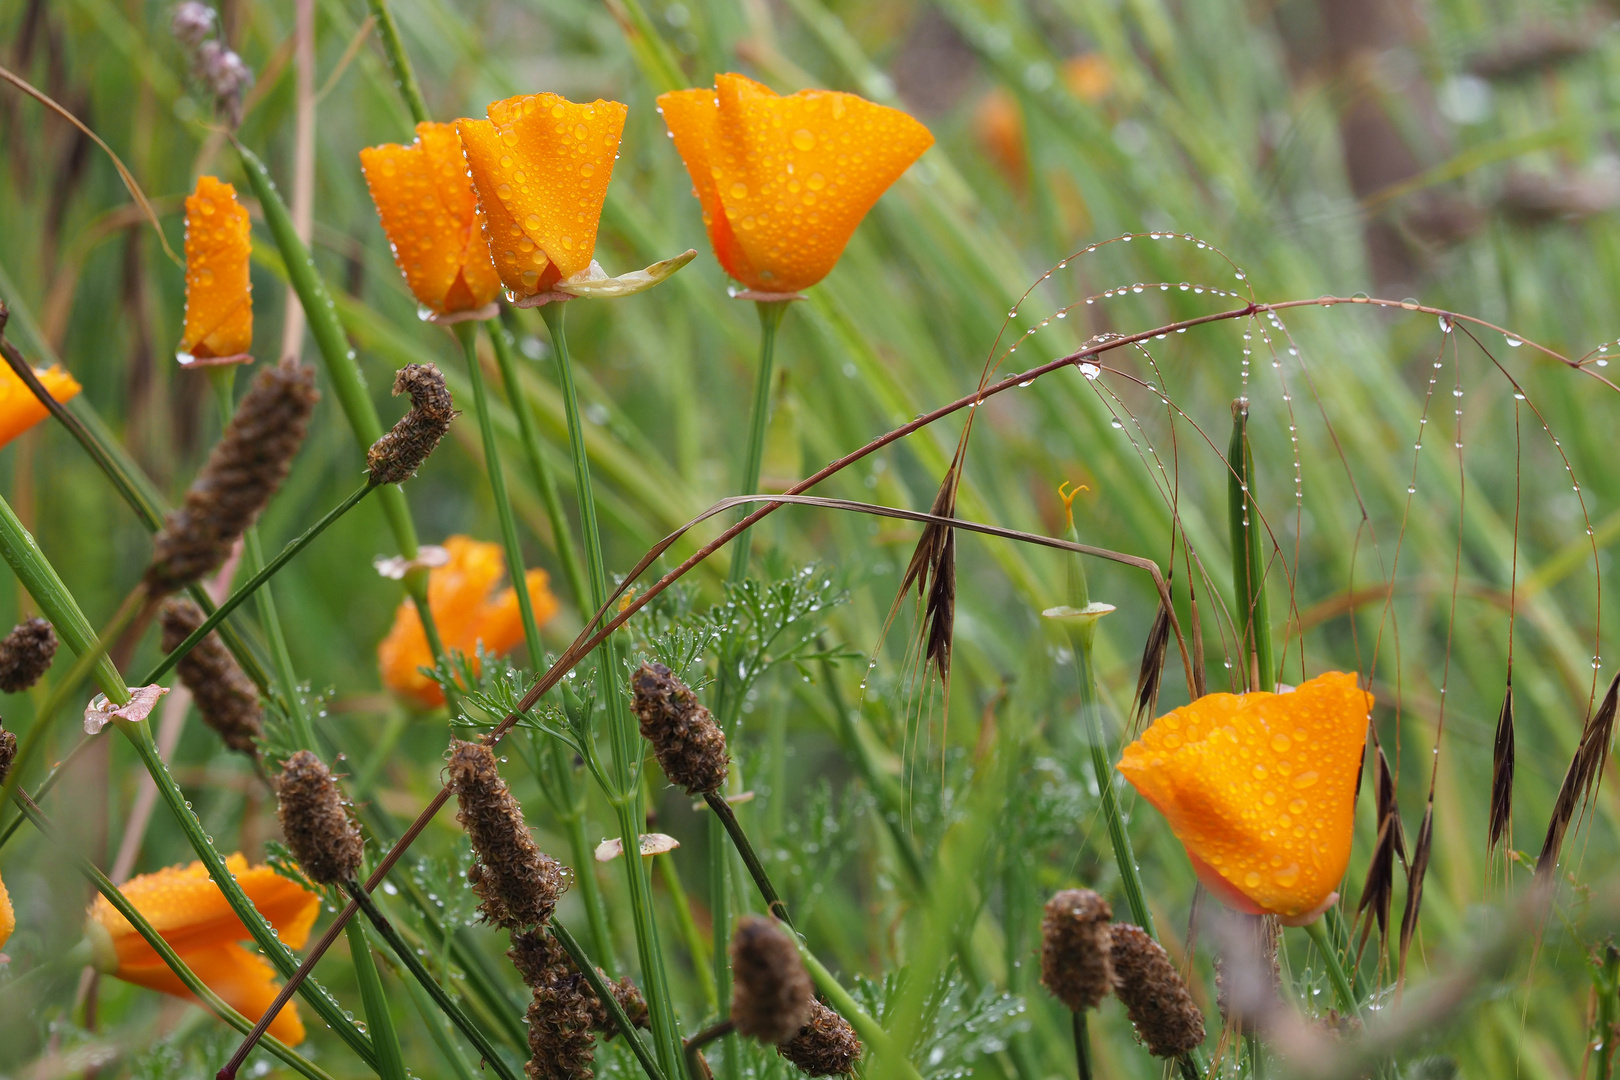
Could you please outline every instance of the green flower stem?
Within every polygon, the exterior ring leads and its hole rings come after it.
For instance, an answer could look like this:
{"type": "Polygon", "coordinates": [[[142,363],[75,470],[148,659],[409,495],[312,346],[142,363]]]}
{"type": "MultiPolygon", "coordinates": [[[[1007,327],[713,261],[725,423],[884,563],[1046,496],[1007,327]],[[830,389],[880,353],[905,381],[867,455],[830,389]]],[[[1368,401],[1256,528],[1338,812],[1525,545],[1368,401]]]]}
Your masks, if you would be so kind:
{"type": "Polygon", "coordinates": [[[488,329],[510,407],[516,419],[524,451],[552,531],[555,550],[575,603],[585,616],[584,609],[590,594],[585,574],[561,500],[554,475],[542,451],[542,442],[532,403],[522,389],[509,333],[499,319],[490,322],[488,329]]]}
{"type": "Polygon", "coordinates": [[[1244,1035],[1244,1040],[1250,1063],[1250,1077],[1254,1080],[1265,1080],[1265,1068],[1263,1046],[1258,1034],[1250,1032],[1244,1035]]]}
{"type": "Polygon", "coordinates": [[[352,966],[355,972],[370,1035],[378,1057],[377,1073],[381,1080],[408,1080],[396,1028],[363,922],[351,919],[345,930],[348,941],[352,966]]]}
{"type": "Polygon", "coordinates": [[[546,925],[552,935],[565,949],[610,1016],[650,1080],[663,1080],[664,1074],[659,1063],[647,1048],[595,965],[560,920],[554,917],[546,925]]]}
{"type": "Polygon", "coordinates": [[[1360,1018],[1360,1011],[1358,1001],[1340,960],[1337,950],[1328,938],[1323,920],[1317,919],[1304,927],[1306,933],[1322,957],[1335,993],[1341,1011],[1347,1016],[1360,1018]]]}
{"type": "Polygon", "coordinates": [[[716,1013],[720,1007],[710,968],[703,962],[707,951],[680,877],[677,863],[671,854],[666,852],[653,857],[662,882],[672,902],[677,923],[691,961],[705,1005],[711,1015],[716,1013]]]}
{"type": "MultiPolygon", "coordinates": [[[[425,967],[415,951],[400,935],[370,895],[356,882],[351,880],[343,883],[343,887],[412,976],[430,996],[437,1007],[473,1044],[486,1061],[503,1080],[518,1080],[516,1075],[484,1032],[474,1024],[425,967]]],[[[348,928],[351,934],[360,923],[353,919],[348,928]]]]}
{"type": "MultiPolygon", "coordinates": [[[[606,903],[594,867],[594,856],[586,832],[585,818],[581,809],[562,817],[574,866],[578,868],[575,877],[582,894],[581,899],[586,909],[588,932],[593,952],[597,955],[607,957],[613,955],[612,939],[606,903]]],[[[569,787],[573,788],[573,778],[569,776],[569,787]]]]}
{"type": "Polygon", "coordinates": [[[1228,454],[1228,493],[1229,527],[1232,550],[1234,595],[1238,607],[1245,688],[1274,693],[1276,672],[1274,667],[1268,603],[1265,586],[1265,566],[1261,543],[1262,523],[1254,493],[1255,475],[1253,456],[1247,434],[1248,404],[1247,399],[1239,399],[1232,404],[1233,427],[1228,454]]]}
{"type": "MultiPolygon", "coordinates": [[[[775,348],[777,333],[790,301],[756,302],[761,329],[760,354],[751,413],[749,439],[737,493],[747,495],[757,494],[762,464],[764,439],[768,426],[770,402],[773,385],[775,348]]],[[[750,555],[750,530],[745,529],[736,537],[731,550],[732,559],[727,581],[737,585],[746,578],[750,555]]]]}
{"type": "Polygon", "coordinates": [[[795,933],[794,939],[805,967],[818,989],[832,1007],[849,1022],[866,1045],[874,1063],[883,1063],[889,1071],[878,1073],[868,1067],[866,1075],[882,1075],[894,1080],[921,1080],[920,1075],[907,1057],[904,1048],[897,1046],[891,1036],[877,1021],[864,1011],[849,993],[795,933]]]}
{"type": "MultiPolygon", "coordinates": [[[[668,1076],[680,1078],[683,1067],[681,1041],[668,984],[652,900],[651,882],[645,859],[639,856],[639,835],[645,822],[645,812],[636,770],[642,757],[639,735],[616,679],[620,664],[612,636],[604,641],[597,665],[598,695],[608,714],[613,773],[619,791],[613,793],[637,936],[638,956],[659,1064],[668,1076]]],[[[565,303],[552,303],[539,308],[552,337],[568,426],[590,586],[590,612],[595,613],[606,601],[608,591],[582,423],[564,328],[565,303]]]]}
{"type": "MultiPolygon", "coordinates": [[[[194,974],[169,944],[110,880],[88,860],[75,855],[74,860],[80,871],[119,914],[123,916],[204,1007],[244,1035],[253,1027],[253,1023],[225,1002],[194,974]]],[[[276,1039],[267,1035],[261,1041],[272,1055],[309,1080],[335,1080],[331,1075],[276,1039]]],[[[15,800],[23,814],[49,838],[52,834],[50,823],[26,795],[18,793],[15,800]]]]}
{"type": "MultiPolygon", "coordinates": [[[[299,968],[299,961],[254,906],[210,840],[158,752],[146,720],[138,723],[115,721],[116,725],[131,742],[189,843],[230,906],[257,945],[284,979],[289,977],[299,968]]],[[[305,978],[296,991],[369,1067],[378,1068],[379,1063],[370,1039],[354,1025],[335,998],[312,978],[305,978]]]]}
{"type": "Polygon", "coordinates": [[[490,411],[487,390],[477,351],[477,322],[456,323],[453,329],[463,351],[474,396],[474,410],[481,434],[487,474],[500,525],[509,576],[518,604],[531,669],[538,674],[546,667],[538,626],[526,582],[526,571],[515,518],[507,489],[490,411]]]}
{"type": "Polygon", "coordinates": [[[411,64],[400,37],[397,25],[385,0],[368,0],[368,6],[375,21],[379,39],[382,45],[391,75],[415,123],[427,122],[431,119],[411,64]]]}
{"type": "MultiPolygon", "coordinates": [[[[786,908],[730,804],[717,791],[704,794],[705,801],[724,828],[732,844],[742,860],[772,915],[790,927],[793,925],[786,908]]],[[[721,948],[717,941],[716,948],[721,948]]]]}
{"type": "Polygon", "coordinates": [[[414,980],[402,980],[411,995],[413,1003],[427,1028],[429,1034],[457,1080],[477,1080],[470,1065],[454,1040],[450,1026],[425,992],[414,980]]]}
{"type": "Polygon", "coordinates": [[[1072,1031],[1077,1063],[1078,1080],[1092,1080],[1093,1074],[1090,1058],[1086,1013],[1085,1009],[1072,1012],[1072,1031]]]}
{"type": "Polygon", "coordinates": [[[368,482],[358,489],[299,536],[285,546],[279,553],[232,593],[204,622],[161,661],[145,678],[142,684],[148,685],[159,680],[198,643],[285,565],[331,525],[376,489],[368,482]]]}

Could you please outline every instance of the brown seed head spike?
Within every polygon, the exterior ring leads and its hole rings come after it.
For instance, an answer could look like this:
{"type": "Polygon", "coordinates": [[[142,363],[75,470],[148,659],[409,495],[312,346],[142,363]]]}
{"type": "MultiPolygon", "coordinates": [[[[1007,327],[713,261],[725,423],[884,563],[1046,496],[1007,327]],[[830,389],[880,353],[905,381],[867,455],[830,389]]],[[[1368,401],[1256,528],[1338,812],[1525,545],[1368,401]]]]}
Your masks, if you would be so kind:
{"type": "Polygon", "coordinates": [[[1203,1018],[1187,987],[1163,948],[1138,926],[1120,923],[1112,926],[1111,960],[1115,975],[1114,992],[1124,1004],[1136,1031],[1153,1055],[1168,1058],[1187,1052],[1202,1044],[1205,1034],[1203,1018]]]}
{"type": "Polygon", "coordinates": [[[19,693],[31,687],[50,667],[58,644],[53,628],[45,619],[35,617],[22,622],[0,641],[0,692],[19,693]]]}
{"type": "Polygon", "coordinates": [[[493,752],[483,744],[453,740],[451,745],[448,769],[451,787],[458,799],[458,820],[468,833],[477,858],[468,872],[469,883],[482,899],[480,909],[485,921],[513,930],[545,924],[570,881],[566,868],[538,849],[525,823],[521,808],[500,775],[493,752]]]}
{"type": "Polygon", "coordinates": [[[724,736],[708,709],[699,702],[691,690],[660,663],[642,664],[632,675],[633,709],[639,720],[641,734],[652,744],[656,757],[669,780],[691,794],[710,793],[720,789],[728,775],[729,759],[724,736]]]}
{"type": "MultiPolygon", "coordinates": [[[[218,734],[229,749],[252,755],[257,753],[255,741],[262,733],[262,708],[257,688],[242,670],[216,633],[209,633],[177,663],[176,670],[180,679],[192,694],[203,722],[218,734]]],[[[161,610],[162,646],[166,652],[176,648],[206,620],[202,609],[188,598],[170,598],[161,610]]]]}
{"type": "Polygon", "coordinates": [[[183,505],[169,514],[154,541],[154,558],[145,575],[145,583],[154,596],[172,593],[222,565],[236,539],[251,525],[285,478],[306,433],[308,421],[318,398],[313,369],[290,362],[261,369],[186,495],[183,505]]]}
{"type": "Polygon", "coordinates": [[[17,739],[15,734],[5,730],[0,725],[0,784],[4,783],[16,755],[17,739]]]}
{"type": "MultiPolygon", "coordinates": [[[[527,986],[534,990],[559,987],[566,983],[588,998],[593,1011],[592,1028],[611,1038],[617,1033],[617,1027],[606,1008],[598,1002],[588,982],[578,978],[578,969],[564,948],[545,930],[533,929],[511,933],[507,954],[527,986]]],[[[614,997],[634,1027],[645,1028],[648,1023],[648,1008],[638,988],[627,977],[612,981],[598,968],[598,973],[610,988],[614,997]]]]}
{"type": "Polygon", "coordinates": [[[592,1030],[597,1002],[578,973],[565,976],[555,984],[535,988],[527,1014],[531,1059],[524,1068],[530,1080],[589,1080],[593,1075],[595,1037],[592,1030]]]}
{"type": "Polygon", "coordinates": [[[1041,983],[1072,1011],[1077,1012],[1096,1007],[1110,991],[1114,979],[1110,958],[1112,910],[1107,901],[1089,889],[1070,889],[1056,893],[1046,905],[1042,925],[1041,983]]]}
{"type": "Polygon", "coordinates": [[[391,429],[368,449],[368,473],[373,485],[398,484],[410,479],[443,438],[457,413],[443,374],[435,365],[412,363],[398,371],[393,388],[393,395],[410,394],[412,407],[391,429]]]}
{"type": "Polygon", "coordinates": [[[819,1001],[812,1000],[811,1019],[791,1040],[778,1046],[778,1053],[807,1075],[816,1077],[852,1074],[862,1052],[862,1045],[853,1028],[843,1017],[819,1001]]]}
{"type": "Polygon", "coordinates": [[[328,767],[311,751],[301,750],[288,759],[274,784],[279,803],[278,814],[285,838],[301,870],[317,885],[328,885],[351,880],[359,867],[363,851],[363,840],[359,830],[349,818],[336,783],[328,767]]]}
{"type": "Polygon", "coordinates": [[[730,947],[734,984],[730,1012],[736,1031],[770,1045],[782,1044],[794,1038],[812,1017],[813,987],[792,939],[770,919],[749,915],[740,919],[730,947]]]}

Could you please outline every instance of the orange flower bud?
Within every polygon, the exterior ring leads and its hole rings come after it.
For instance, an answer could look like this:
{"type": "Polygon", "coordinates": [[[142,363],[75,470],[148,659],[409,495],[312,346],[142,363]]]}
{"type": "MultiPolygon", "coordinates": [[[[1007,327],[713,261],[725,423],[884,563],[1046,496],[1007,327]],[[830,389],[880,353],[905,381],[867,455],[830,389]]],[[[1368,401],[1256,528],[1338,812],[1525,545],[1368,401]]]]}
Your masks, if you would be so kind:
{"type": "Polygon", "coordinates": [[[417,138],[411,145],[388,144],[362,149],[359,154],[363,173],[397,263],[418,303],[440,316],[479,310],[494,300],[500,283],[476,217],[477,202],[468,176],[460,138],[453,123],[418,123],[417,138]]]}
{"type": "Polygon", "coordinates": [[[499,276],[514,302],[545,292],[557,283],[591,268],[598,226],[627,111],[622,103],[599,100],[590,104],[576,104],[552,93],[507,98],[488,105],[487,120],[463,119],[456,121],[477,198],[480,222],[499,276]]]}
{"type": "Polygon", "coordinates": [[[885,190],[934,142],[929,130],[909,115],[847,93],[806,89],[786,98],[739,74],[720,74],[713,90],[702,88],[666,93],[657,99],[664,118],[690,174],[716,256],[728,274],[755,292],[791,293],[817,283],[833,268],[857,225],[885,190]]]}
{"type": "Polygon", "coordinates": [[[1118,769],[1167,819],[1173,832],[1182,842],[1201,881],[1222,901],[1243,912],[1276,914],[1293,925],[1311,921],[1338,897],[1335,891],[1347,868],[1353,828],[1354,796],[1373,699],[1350,673],[1328,672],[1287,693],[1209,694],[1156,720],[1139,740],[1125,747],[1118,769]]]}
{"type": "MultiPolygon", "coordinates": [[[[4,446],[46,418],[49,414],[46,408],[17,374],[8,366],[0,365],[0,447],[4,446]]],[[[66,402],[76,396],[82,389],[75,379],[57,364],[47,369],[35,369],[35,374],[52,398],[59,402],[66,402]]]]}
{"type": "MultiPolygon", "coordinates": [[[[524,633],[515,590],[508,588],[492,598],[490,593],[507,569],[502,547],[463,536],[452,536],[444,542],[449,561],[429,571],[429,606],[446,649],[460,651],[476,663],[477,645],[493,653],[505,653],[522,641],[524,633]]],[[[418,669],[434,667],[434,660],[413,601],[407,600],[399,606],[390,634],[377,646],[382,682],[391,690],[427,709],[445,703],[440,686],[418,669]]],[[[532,568],[525,576],[537,623],[543,625],[556,614],[559,604],[549,589],[547,572],[532,568]]]]}
{"type": "Polygon", "coordinates": [[[251,247],[249,215],[237,200],[234,187],[211,176],[199,177],[195,192],[186,198],[186,303],[184,336],[179,349],[183,365],[197,360],[244,361],[252,340],[252,310],[249,262],[251,247]]]}
{"type": "MultiPolygon", "coordinates": [[[[267,960],[238,943],[251,937],[200,861],[135,877],[121,886],[122,893],[206,985],[249,1020],[258,1020],[278,994],[274,970],[267,960]]],[[[191,1001],[193,996],[139,933],[103,896],[91,906],[88,930],[96,951],[96,968],[116,978],[191,1001]]],[[[237,882],[291,950],[304,946],[319,910],[319,897],[265,865],[250,866],[239,852],[226,858],[227,867],[237,882]]],[[[269,1033],[289,1046],[303,1042],[304,1030],[295,1005],[288,1003],[269,1026],[269,1033]]]]}

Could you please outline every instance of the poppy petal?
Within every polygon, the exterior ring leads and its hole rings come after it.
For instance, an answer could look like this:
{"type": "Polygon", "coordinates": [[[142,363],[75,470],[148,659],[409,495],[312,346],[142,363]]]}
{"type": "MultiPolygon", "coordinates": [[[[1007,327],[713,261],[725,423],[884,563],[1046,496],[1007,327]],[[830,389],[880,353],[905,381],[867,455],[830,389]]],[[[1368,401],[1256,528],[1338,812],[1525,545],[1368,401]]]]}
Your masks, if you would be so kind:
{"type": "MultiPolygon", "coordinates": [[[[180,957],[197,977],[216,994],[250,1021],[257,1021],[274,1001],[279,989],[274,970],[267,960],[234,943],[183,951],[180,957]]],[[[190,1001],[197,1001],[176,974],[160,961],[155,964],[121,965],[115,976],[123,981],[190,1001]]],[[[267,1032],[290,1047],[303,1043],[306,1033],[295,1003],[289,1001],[271,1022],[267,1032]]]]}
{"type": "Polygon", "coordinates": [[[720,159],[723,153],[719,148],[719,115],[717,97],[712,89],[698,88],[665,93],[657,101],[678,152],[686,165],[702,209],[703,221],[718,261],[729,276],[753,289],[771,289],[771,285],[761,279],[736,239],[719,194],[718,179],[721,170],[710,159],[720,159]]]}
{"type": "Polygon", "coordinates": [[[211,176],[201,176],[194,193],[186,198],[186,293],[185,330],[179,351],[194,357],[223,357],[246,353],[251,346],[252,332],[251,284],[249,276],[251,229],[248,213],[237,200],[234,187],[211,176]]]}
{"type": "MultiPolygon", "coordinates": [[[[45,406],[8,365],[0,369],[0,448],[45,419],[49,414],[45,406]]],[[[51,397],[61,403],[70,400],[83,389],[72,376],[57,364],[47,369],[35,370],[35,374],[51,397]]]]}

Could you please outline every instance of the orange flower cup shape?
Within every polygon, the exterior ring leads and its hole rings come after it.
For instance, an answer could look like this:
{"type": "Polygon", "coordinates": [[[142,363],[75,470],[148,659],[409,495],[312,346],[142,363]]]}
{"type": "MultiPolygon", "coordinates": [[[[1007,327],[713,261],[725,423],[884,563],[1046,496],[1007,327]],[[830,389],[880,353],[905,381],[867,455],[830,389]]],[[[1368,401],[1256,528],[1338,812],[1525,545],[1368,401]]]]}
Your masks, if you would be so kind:
{"type": "Polygon", "coordinates": [[[252,336],[252,310],[249,262],[251,247],[249,215],[237,200],[234,187],[211,176],[201,176],[194,193],[186,198],[186,303],[184,336],[179,348],[181,364],[247,362],[252,336]]]}
{"type": "Polygon", "coordinates": [[[15,930],[16,922],[14,909],[3,881],[0,881],[0,947],[4,946],[15,930]]]}
{"type": "Polygon", "coordinates": [[[489,105],[486,120],[462,119],[456,122],[476,196],[484,236],[502,283],[515,303],[547,293],[554,284],[590,270],[598,227],[627,112],[625,105],[605,100],[579,105],[552,93],[512,97],[489,105]]]}
{"type": "MultiPolygon", "coordinates": [[[[429,604],[442,640],[447,650],[459,651],[475,662],[478,645],[495,654],[508,652],[523,640],[524,633],[515,590],[508,588],[491,597],[492,591],[507,569],[502,547],[455,535],[444,542],[449,561],[429,571],[429,604]]],[[[426,709],[445,703],[441,687],[419,669],[433,667],[434,661],[415,604],[408,600],[399,605],[393,627],[377,649],[382,683],[395,693],[426,709]]],[[[526,584],[538,624],[543,625],[556,614],[559,604],[548,588],[547,572],[534,568],[526,573],[526,584]]]]}
{"type": "Polygon", "coordinates": [[[883,193],[934,141],[926,127],[905,113],[841,92],[804,90],[785,98],[739,74],[720,74],[713,89],[692,89],[662,94],[657,102],[691,177],[715,255],[728,274],[756,293],[791,294],[819,282],[834,266],[858,224],[883,193]]]}
{"type": "MultiPolygon", "coordinates": [[[[0,366],[0,447],[4,446],[49,416],[47,408],[9,366],[0,366]]],[[[59,402],[66,402],[76,396],[82,388],[73,377],[59,366],[55,365],[48,369],[35,369],[34,373],[51,397],[59,402]]]]}
{"type": "Polygon", "coordinates": [[[1209,694],[1156,720],[1139,740],[1125,747],[1118,769],[1166,818],[1187,852],[1199,878],[1218,898],[1241,912],[1276,914],[1293,926],[1308,923],[1334,902],[1350,854],[1356,780],[1361,766],[1372,696],[1361,690],[1354,675],[1330,671],[1287,693],[1209,694]]]}
{"type": "Polygon", "coordinates": [[[418,123],[417,138],[411,145],[387,144],[360,150],[362,170],[397,263],[418,303],[445,322],[457,317],[491,317],[495,312],[483,310],[494,300],[501,284],[477,221],[477,199],[468,177],[460,138],[454,123],[418,123]]]}
{"type": "MultiPolygon", "coordinates": [[[[249,1020],[256,1021],[271,1005],[278,991],[274,969],[267,960],[239,944],[251,936],[199,861],[136,877],[120,887],[125,896],[205,984],[249,1020]]],[[[98,897],[90,912],[89,931],[96,948],[96,967],[115,978],[191,1001],[195,998],[133,926],[103,897],[98,897]]],[[[239,852],[226,858],[228,869],[261,914],[273,925],[283,943],[295,950],[304,946],[319,910],[319,897],[265,865],[251,866],[239,852]]],[[[303,1042],[305,1032],[294,1003],[282,1008],[267,1031],[288,1046],[303,1042]]]]}

